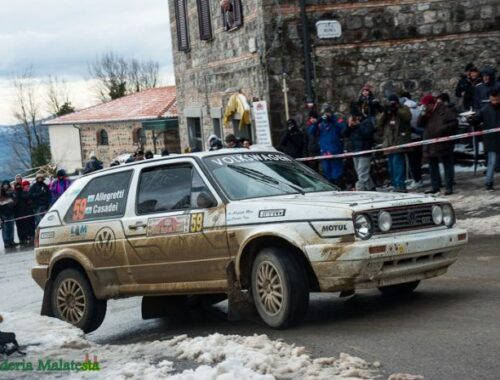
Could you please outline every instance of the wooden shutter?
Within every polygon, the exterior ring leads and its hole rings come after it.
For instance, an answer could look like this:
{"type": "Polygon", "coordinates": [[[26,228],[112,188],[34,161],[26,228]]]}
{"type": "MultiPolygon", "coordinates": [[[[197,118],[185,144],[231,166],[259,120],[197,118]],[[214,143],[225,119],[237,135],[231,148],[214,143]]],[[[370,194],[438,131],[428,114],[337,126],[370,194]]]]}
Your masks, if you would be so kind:
{"type": "Polygon", "coordinates": [[[199,27],[200,37],[201,40],[211,40],[213,36],[212,35],[211,15],[210,12],[210,0],[197,0],[198,12],[199,27]]]}
{"type": "Polygon", "coordinates": [[[189,39],[189,34],[187,17],[187,13],[186,0],[174,0],[176,21],[177,32],[178,48],[179,51],[186,51],[186,52],[190,50],[189,39]]]}
{"type": "Polygon", "coordinates": [[[239,27],[243,25],[243,16],[242,5],[241,0],[232,0],[233,9],[234,15],[234,23],[233,27],[239,27]]]}

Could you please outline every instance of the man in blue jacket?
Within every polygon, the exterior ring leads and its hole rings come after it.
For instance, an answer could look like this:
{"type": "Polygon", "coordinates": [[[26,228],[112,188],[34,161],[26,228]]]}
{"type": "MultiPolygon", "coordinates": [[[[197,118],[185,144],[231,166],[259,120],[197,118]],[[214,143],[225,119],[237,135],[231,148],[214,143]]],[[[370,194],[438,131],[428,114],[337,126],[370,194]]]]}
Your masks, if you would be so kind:
{"type": "MultiPolygon", "coordinates": [[[[319,140],[321,155],[336,155],[344,152],[344,145],[342,139],[344,132],[347,127],[346,121],[333,115],[334,110],[332,104],[324,104],[321,108],[321,119],[315,124],[310,127],[308,131],[309,136],[313,137],[319,135],[319,140]]],[[[331,182],[343,188],[342,180],[343,172],[343,161],[340,157],[333,159],[323,159],[322,162],[323,175],[331,182]]]]}

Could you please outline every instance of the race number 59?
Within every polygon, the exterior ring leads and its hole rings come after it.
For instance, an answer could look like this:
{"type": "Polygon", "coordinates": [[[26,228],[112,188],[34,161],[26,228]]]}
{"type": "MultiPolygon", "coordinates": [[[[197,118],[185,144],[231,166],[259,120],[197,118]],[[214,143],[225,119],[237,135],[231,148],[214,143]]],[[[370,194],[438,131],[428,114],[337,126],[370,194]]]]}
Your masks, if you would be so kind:
{"type": "Polygon", "coordinates": [[[201,232],[203,229],[203,220],[204,214],[202,213],[193,213],[195,214],[191,214],[190,227],[190,232],[192,233],[197,232],[201,232]]]}
{"type": "Polygon", "coordinates": [[[81,199],[76,199],[74,204],[73,211],[73,221],[79,221],[84,219],[85,215],[85,210],[87,205],[87,201],[86,197],[81,199]]]}

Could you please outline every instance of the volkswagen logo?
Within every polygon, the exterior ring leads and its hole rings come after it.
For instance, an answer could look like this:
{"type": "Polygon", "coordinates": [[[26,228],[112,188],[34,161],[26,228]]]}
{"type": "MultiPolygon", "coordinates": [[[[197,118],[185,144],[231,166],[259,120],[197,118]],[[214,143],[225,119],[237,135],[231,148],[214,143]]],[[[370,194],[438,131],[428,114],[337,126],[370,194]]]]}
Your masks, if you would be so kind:
{"type": "Polygon", "coordinates": [[[416,225],[418,223],[417,216],[415,212],[409,212],[407,218],[409,226],[410,225],[416,225]]]}
{"type": "Polygon", "coordinates": [[[111,259],[115,252],[116,244],[116,240],[115,235],[112,229],[108,227],[104,227],[97,233],[95,238],[94,247],[98,255],[105,259],[111,259]]]}

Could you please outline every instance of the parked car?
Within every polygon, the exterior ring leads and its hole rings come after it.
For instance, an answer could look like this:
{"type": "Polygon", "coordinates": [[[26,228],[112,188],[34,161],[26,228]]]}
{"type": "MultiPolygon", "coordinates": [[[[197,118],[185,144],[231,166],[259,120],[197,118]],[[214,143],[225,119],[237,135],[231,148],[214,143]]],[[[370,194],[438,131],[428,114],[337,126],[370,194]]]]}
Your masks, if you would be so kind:
{"type": "Polygon", "coordinates": [[[216,151],[171,156],[118,166],[84,176],[75,181],[44,217],[37,233],[36,264],[31,275],[44,291],[43,314],[60,318],[88,332],[97,329],[105,317],[107,299],[137,296],[158,301],[176,295],[226,294],[230,286],[227,267],[234,264],[236,286],[252,298],[258,312],[265,323],[274,328],[284,328],[299,322],[307,311],[310,292],[351,292],[361,288],[376,288],[388,295],[406,294],[414,290],[421,280],[441,275],[456,261],[459,250],[468,240],[467,231],[456,228],[453,208],[447,200],[416,194],[363,192],[341,192],[306,166],[281,153],[269,150],[225,149],[216,151]]]}

